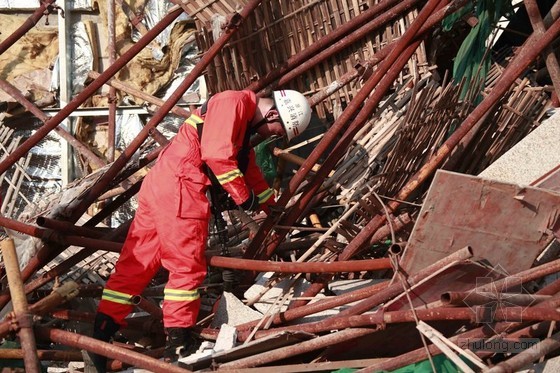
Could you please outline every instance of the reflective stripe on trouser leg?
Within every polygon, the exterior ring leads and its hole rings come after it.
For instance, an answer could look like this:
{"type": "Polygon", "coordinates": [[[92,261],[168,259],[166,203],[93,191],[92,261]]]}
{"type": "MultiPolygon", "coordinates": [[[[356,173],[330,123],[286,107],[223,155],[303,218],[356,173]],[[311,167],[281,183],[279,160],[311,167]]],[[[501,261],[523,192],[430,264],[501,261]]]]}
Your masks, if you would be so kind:
{"type": "Polygon", "coordinates": [[[169,278],[164,293],[163,311],[165,327],[189,327],[196,324],[200,303],[198,288],[206,276],[206,262],[204,252],[206,244],[208,220],[204,219],[185,219],[177,218],[172,224],[175,228],[173,232],[169,232],[169,238],[165,242],[162,255],[162,265],[169,270],[169,278]]]}
{"type": "Polygon", "coordinates": [[[141,294],[160,267],[160,244],[153,221],[146,206],[140,201],[136,215],[130,227],[128,235],[113,273],[108,280],[97,311],[111,316],[115,322],[121,325],[126,325],[125,318],[132,310],[133,306],[127,298],[133,295],[141,294]]]}

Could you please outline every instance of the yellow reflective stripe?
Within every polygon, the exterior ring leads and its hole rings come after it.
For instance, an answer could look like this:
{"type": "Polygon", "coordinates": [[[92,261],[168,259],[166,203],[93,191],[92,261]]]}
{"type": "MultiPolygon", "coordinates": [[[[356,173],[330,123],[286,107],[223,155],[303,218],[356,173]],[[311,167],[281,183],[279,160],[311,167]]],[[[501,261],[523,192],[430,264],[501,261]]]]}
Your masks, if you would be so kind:
{"type": "Polygon", "coordinates": [[[193,128],[197,129],[197,125],[200,124],[204,123],[203,119],[198,116],[194,114],[190,114],[192,115],[188,118],[187,118],[185,122],[192,126],[193,128]]]}
{"type": "Polygon", "coordinates": [[[257,196],[259,200],[259,204],[262,204],[266,202],[273,194],[273,190],[270,188],[268,188],[257,196]]]}
{"type": "Polygon", "coordinates": [[[199,299],[198,289],[192,290],[165,289],[164,290],[164,300],[181,301],[193,301],[199,299]]]}
{"type": "Polygon", "coordinates": [[[102,299],[104,300],[126,305],[132,305],[131,298],[134,296],[132,295],[115,291],[107,289],[103,289],[102,299]]]}
{"type": "Polygon", "coordinates": [[[233,180],[238,177],[243,177],[243,176],[242,172],[238,169],[234,169],[234,170],[228,172],[220,175],[216,175],[217,179],[221,185],[223,185],[233,180]]]}

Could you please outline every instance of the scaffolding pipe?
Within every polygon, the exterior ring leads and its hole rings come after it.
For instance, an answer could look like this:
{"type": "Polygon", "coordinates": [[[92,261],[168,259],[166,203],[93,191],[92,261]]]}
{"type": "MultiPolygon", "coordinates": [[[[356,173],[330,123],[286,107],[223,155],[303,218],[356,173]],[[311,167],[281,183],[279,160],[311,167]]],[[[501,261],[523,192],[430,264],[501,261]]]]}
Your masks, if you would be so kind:
{"type": "MultiPolygon", "coordinates": [[[[115,158],[115,148],[116,126],[117,93],[115,88],[111,87],[110,86],[108,96],[108,130],[107,137],[108,135],[107,153],[106,157],[109,162],[113,162],[115,158]]],[[[109,65],[113,65],[116,60],[116,48],[115,25],[115,0],[109,0],[107,7],[107,33],[109,65]]]]}
{"type": "Polygon", "coordinates": [[[209,265],[216,267],[243,270],[262,272],[297,273],[329,273],[352,272],[383,270],[391,269],[391,263],[389,258],[372,259],[341,262],[281,262],[263,261],[230,257],[216,256],[212,256],[207,259],[209,265]]]}
{"type": "MultiPolygon", "coordinates": [[[[402,292],[402,285],[398,284],[387,285],[387,281],[380,284],[376,284],[360,289],[355,290],[332,298],[320,299],[315,302],[296,308],[287,310],[274,316],[272,325],[277,325],[291,321],[305,316],[360,300],[373,297],[378,297],[364,306],[368,309],[373,308],[372,303],[378,304],[394,297],[402,292]]],[[[430,275],[439,271],[443,268],[467,260],[473,256],[473,252],[470,247],[466,247],[441,259],[412,275],[407,279],[407,283],[412,286],[423,280],[430,275]]],[[[236,328],[240,331],[252,328],[258,324],[259,320],[239,325],[236,328]]]]}
{"type": "Polygon", "coordinates": [[[17,255],[13,240],[12,238],[6,238],[0,243],[2,254],[2,259],[4,263],[12,301],[14,316],[19,329],[18,333],[22,349],[24,353],[23,358],[26,372],[33,373],[37,373],[41,372],[40,364],[37,355],[37,350],[33,328],[33,320],[32,316],[29,312],[27,301],[23,288],[23,283],[21,279],[17,255]]]}
{"type": "Polygon", "coordinates": [[[83,349],[91,352],[124,362],[133,366],[149,370],[155,373],[180,373],[191,372],[190,370],[184,369],[172,364],[167,363],[134,351],[112,344],[104,342],[85,336],[61,330],[42,327],[37,327],[37,334],[43,338],[53,342],[79,349],[83,349]]]}
{"type": "Polygon", "coordinates": [[[45,13],[51,9],[52,5],[56,0],[42,0],[39,7],[34,11],[32,15],[28,17],[24,23],[1,43],[0,44],[0,55],[1,55],[14,44],[24,35],[32,28],[33,28],[42,17],[45,13]]]}

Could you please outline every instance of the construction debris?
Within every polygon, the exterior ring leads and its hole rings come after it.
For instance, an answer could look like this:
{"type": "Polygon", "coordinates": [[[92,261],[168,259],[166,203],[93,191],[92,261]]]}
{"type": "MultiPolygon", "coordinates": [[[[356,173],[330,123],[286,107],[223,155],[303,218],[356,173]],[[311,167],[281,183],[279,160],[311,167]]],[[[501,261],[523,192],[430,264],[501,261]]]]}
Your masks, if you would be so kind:
{"type": "Polygon", "coordinates": [[[32,6],[26,1],[0,2],[0,147],[2,251],[0,301],[0,368],[4,371],[92,372],[91,353],[107,356],[109,371],[187,372],[192,371],[386,371],[507,372],[531,368],[557,371],[559,345],[560,237],[560,72],[555,50],[560,33],[559,2],[459,0],[283,1],[279,0],[145,1],[112,0],[107,2],[41,0],[32,6]],[[296,144],[252,138],[259,163],[278,200],[269,214],[248,214],[230,205],[223,215],[228,229],[210,228],[207,249],[208,275],[199,290],[202,306],[194,331],[201,348],[171,364],[162,360],[165,341],[161,306],[168,272],[161,270],[143,293],[128,299],[136,307],[110,344],[92,338],[93,320],[106,281],[113,271],[137,205],[136,197],[143,179],[190,112],[215,93],[230,89],[249,89],[263,97],[283,87],[304,92],[314,112],[309,131],[296,144]]]}

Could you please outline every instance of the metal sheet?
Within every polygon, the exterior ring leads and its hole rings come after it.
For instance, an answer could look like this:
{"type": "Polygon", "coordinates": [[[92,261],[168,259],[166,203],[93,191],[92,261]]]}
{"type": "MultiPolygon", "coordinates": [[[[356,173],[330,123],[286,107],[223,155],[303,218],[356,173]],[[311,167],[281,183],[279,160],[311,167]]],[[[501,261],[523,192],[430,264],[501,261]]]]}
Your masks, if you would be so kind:
{"type": "Polygon", "coordinates": [[[507,273],[512,274],[530,268],[537,256],[553,238],[552,229],[559,224],[560,216],[560,193],[532,187],[524,187],[440,170],[436,174],[402,258],[401,265],[408,273],[414,273],[437,260],[468,245],[472,247],[476,256],[486,259],[493,265],[503,267],[507,273]]]}

